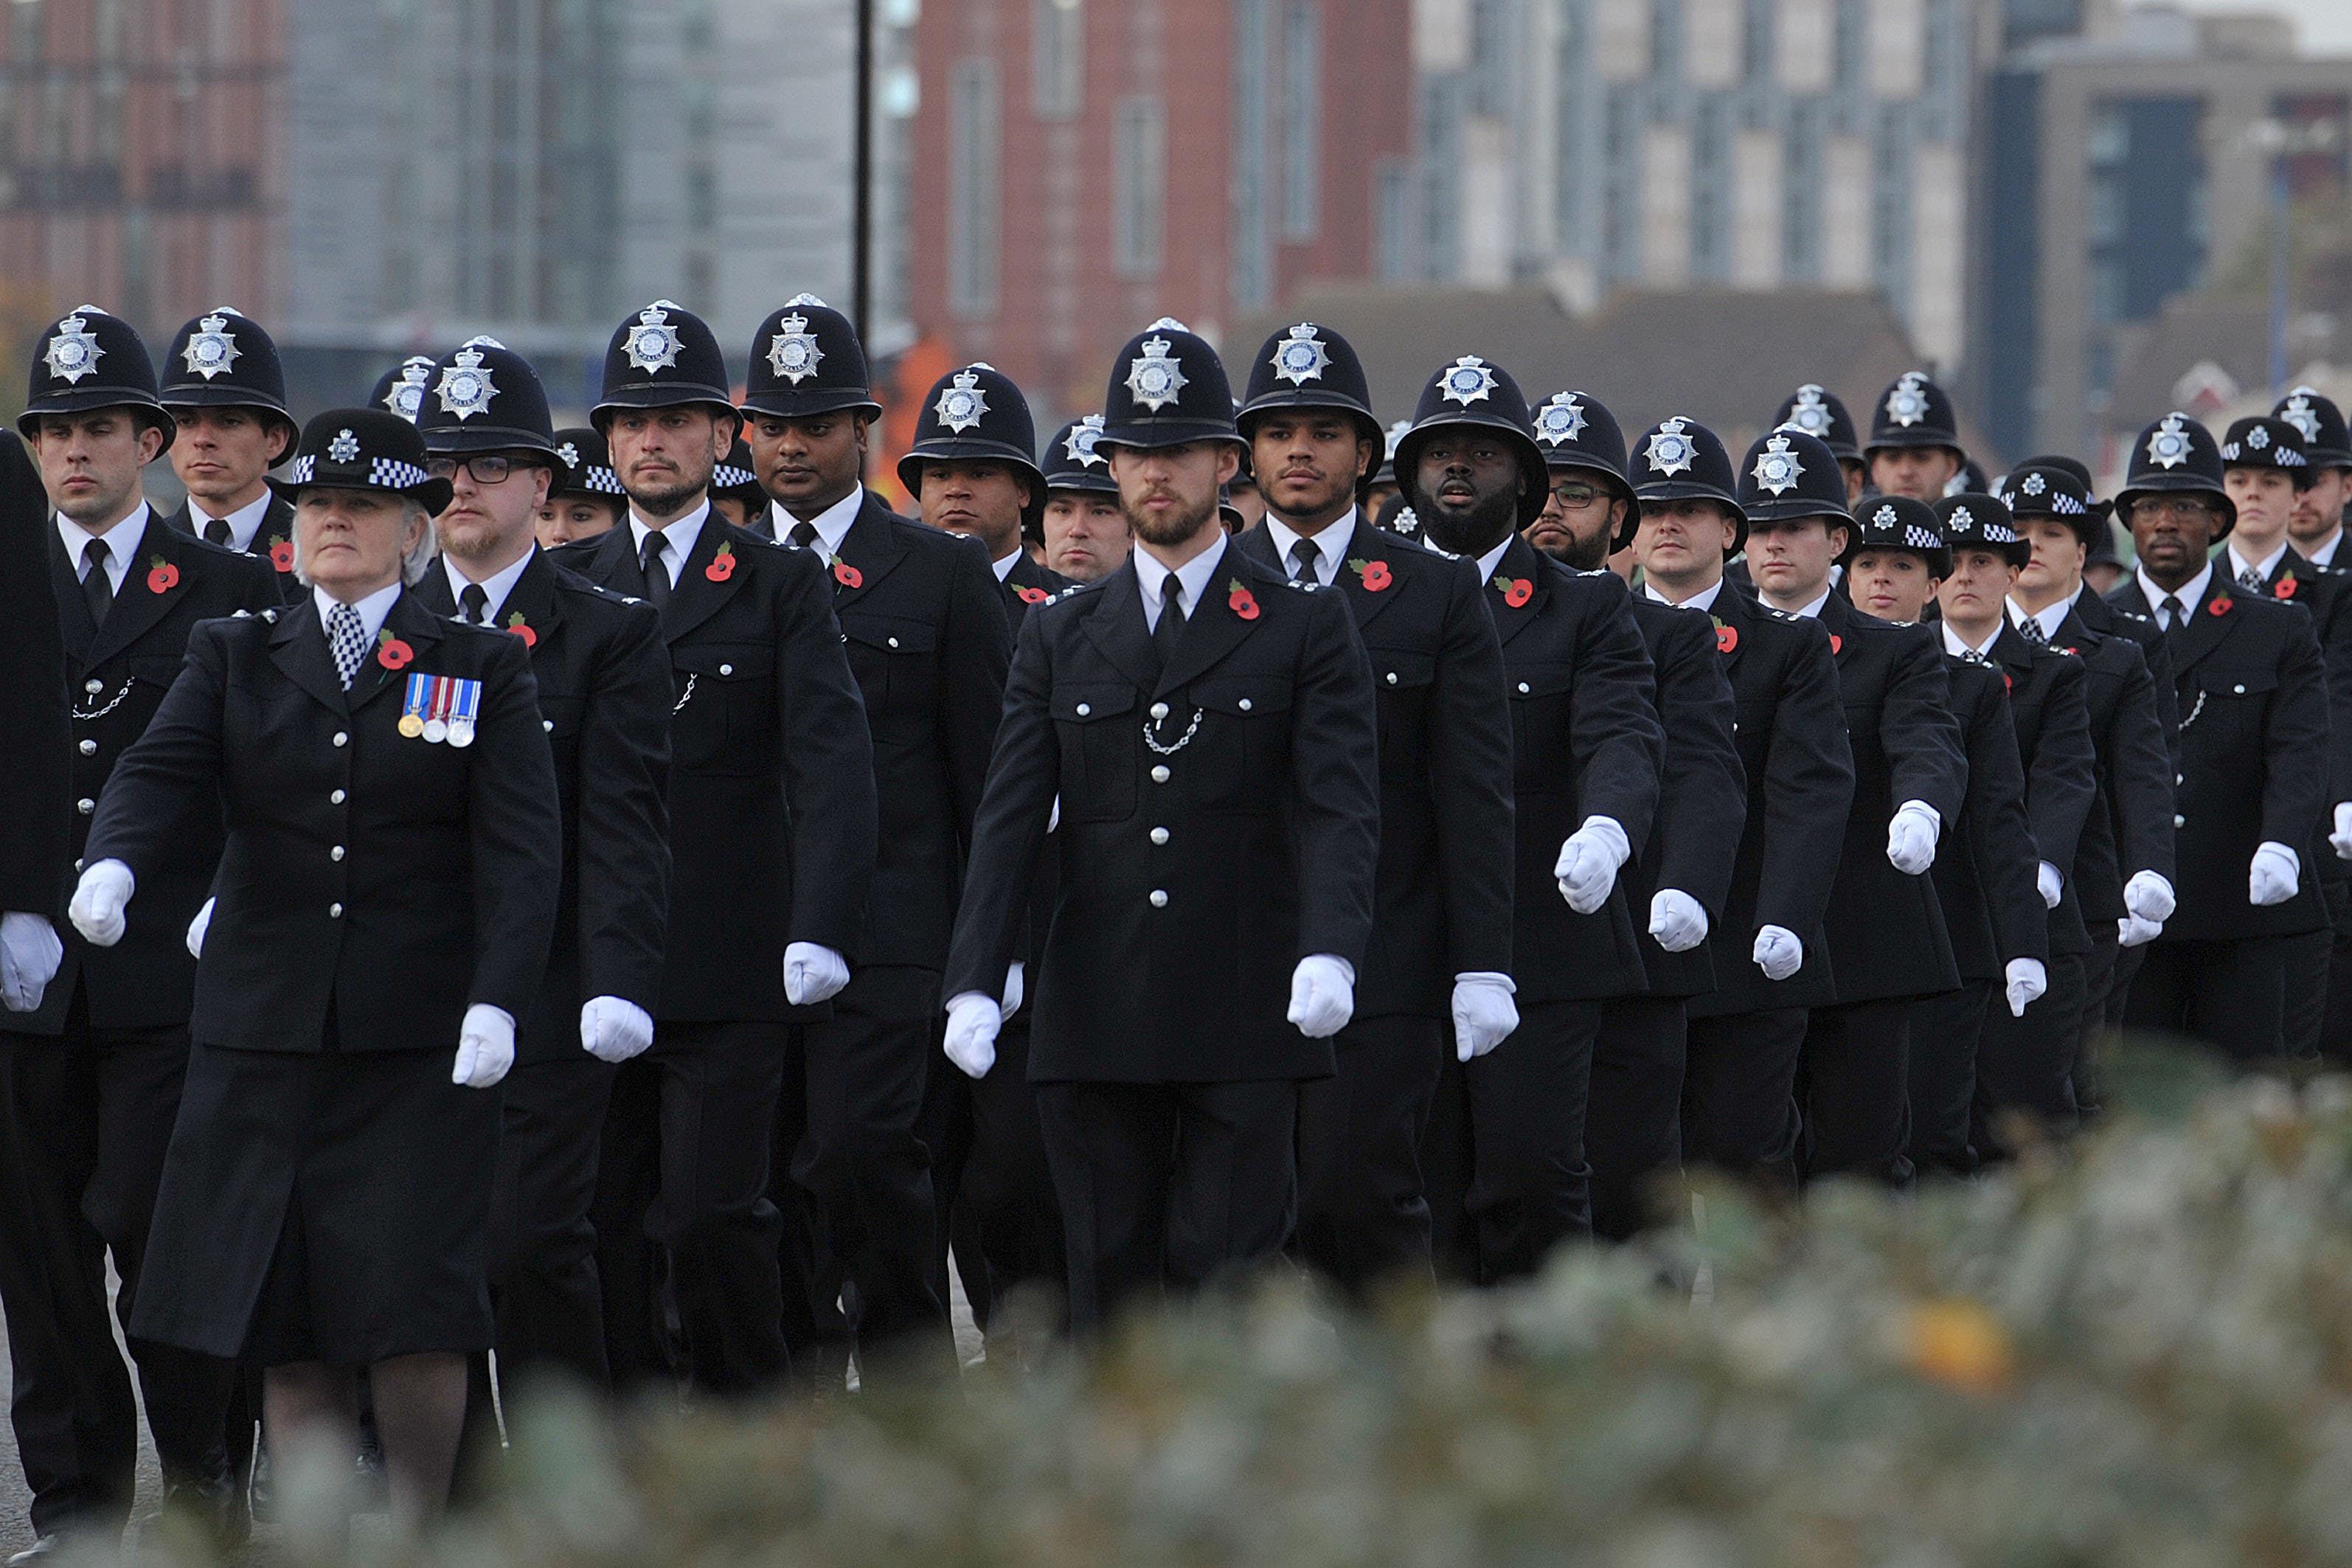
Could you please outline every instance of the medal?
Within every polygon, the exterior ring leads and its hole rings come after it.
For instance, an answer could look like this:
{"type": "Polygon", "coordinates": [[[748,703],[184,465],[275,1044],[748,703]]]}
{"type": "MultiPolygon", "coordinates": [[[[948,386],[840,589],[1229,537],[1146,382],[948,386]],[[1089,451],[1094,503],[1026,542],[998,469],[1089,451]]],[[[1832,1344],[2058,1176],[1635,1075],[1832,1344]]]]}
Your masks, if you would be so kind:
{"type": "Polygon", "coordinates": [[[447,727],[447,740],[451,746],[461,749],[470,745],[475,740],[481,687],[479,681],[451,678],[448,682],[452,689],[452,711],[447,727]]]}
{"type": "Polygon", "coordinates": [[[423,712],[427,701],[430,678],[419,673],[411,673],[406,679],[404,694],[403,710],[396,728],[403,736],[414,739],[422,735],[425,729],[423,712]]]}
{"type": "Polygon", "coordinates": [[[423,726],[423,738],[429,743],[440,743],[448,737],[448,726],[446,717],[452,694],[447,678],[430,677],[431,686],[426,715],[423,726]]]}

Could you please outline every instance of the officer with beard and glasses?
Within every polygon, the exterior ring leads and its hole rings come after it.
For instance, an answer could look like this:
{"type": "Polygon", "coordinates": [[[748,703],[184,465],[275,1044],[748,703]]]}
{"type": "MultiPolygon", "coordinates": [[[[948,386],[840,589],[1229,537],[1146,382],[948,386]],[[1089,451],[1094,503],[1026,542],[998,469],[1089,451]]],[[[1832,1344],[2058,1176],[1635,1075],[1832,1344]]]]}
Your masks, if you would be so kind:
{"type": "Polygon", "coordinates": [[[1432,1277],[1432,1225],[1419,1152],[1449,1041],[1460,1061],[1484,1056],[1517,1026],[1510,962],[1513,869],[1511,722],[1499,645],[1475,570],[1371,527],[1359,499],[1384,442],[1358,357],[1344,336],[1306,321],[1274,332],[1258,349],[1237,426],[1249,442],[1266,510],[1263,524],[1238,536],[1242,552],[1296,580],[1339,592],[1350,607],[1372,665],[1380,722],[1381,827],[1372,939],[1351,1023],[1335,1040],[1338,1076],[1303,1086],[1299,1123],[1301,1203],[1297,1252],[1357,1295],[1400,1274],[1432,1277]]]}
{"type": "Polygon", "coordinates": [[[1632,891],[1621,876],[1635,844],[1647,842],[1658,801],[1665,743],[1652,699],[1654,671],[1622,583],[1611,574],[1571,572],[1519,537],[1548,504],[1549,476],[1522,394],[1507,371],[1469,353],[1439,369],[1422,392],[1413,426],[1397,444],[1396,468],[1432,548],[1474,560],[1503,647],[1506,690],[1512,710],[1516,805],[1513,971],[1521,1023],[1507,1050],[1446,1066],[1424,1151],[1442,1267],[1490,1286],[1534,1273],[1557,1243],[1591,1233],[1591,1169],[1585,1155],[1585,1124],[1595,1042],[1609,1002],[1640,994],[1646,984],[1632,891]]]}
{"type": "MultiPolygon", "coordinates": [[[[1666,737],[1659,806],[1648,842],[1635,858],[1631,887],[1633,909],[1648,921],[1640,951],[1646,981],[1642,994],[1609,1001],[1594,1049],[1586,1142],[1593,1174],[1593,1225],[1597,1235],[1624,1240],[1652,1217],[1655,1182],[1682,1158],[1679,1128],[1687,1047],[1686,1001],[1717,989],[1707,935],[1725,910],[1748,805],[1747,782],[1736,744],[1733,691],[1724,673],[1717,628],[1704,610],[1683,610],[1646,593],[1633,597],[1634,616],[1655,669],[1654,702],[1666,737]]],[[[1628,566],[1643,505],[1626,476],[1622,430],[1609,409],[1585,393],[1564,391],[1535,411],[1535,430],[1545,450],[1551,486],[1543,513],[1524,533],[1528,541],[1574,570],[1592,572],[1623,550],[1628,566]]],[[[1705,499],[1731,506],[1728,491],[1709,489],[1705,499]]]]}

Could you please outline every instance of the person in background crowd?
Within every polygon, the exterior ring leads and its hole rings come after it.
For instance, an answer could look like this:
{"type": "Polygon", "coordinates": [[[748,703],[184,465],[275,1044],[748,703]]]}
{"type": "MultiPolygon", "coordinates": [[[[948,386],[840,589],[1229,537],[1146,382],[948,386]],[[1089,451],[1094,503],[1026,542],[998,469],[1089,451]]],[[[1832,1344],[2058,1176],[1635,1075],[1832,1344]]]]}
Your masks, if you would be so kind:
{"type": "Polygon", "coordinates": [[[626,509],[625,492],[613,469],[603,435],[589,426],[563,428],[553,432],[559,466],[553,470],[547,498],[536,512],[535,531],[541,547],[547,550],[604,534],[618,526],[626,509]]]}
{"type": "Polygon", "coordinates": [[[1907,372],[1883,392],[1875,410],[1870,439],[1863,453],[1872,491],[1930,502],[1945,494],[1948,484],[1962,473],[1968,458],[1958,434],[1955,410],[1944,390],[1922,372],[1907,372]]]}
{"type": "Polygon", "coordinates": [[[1108,458],[1095,449],[1102,426],[1101,415],[1087,415],[1058,430],[1047,445],[1041,462],[1047,490],[1040,525],[1046,569],[1076,584],[1099,581],[1124,564],[1132,548],[1132,533],[1118,501],[1116,483],[1109,478],[1108,458]]]}

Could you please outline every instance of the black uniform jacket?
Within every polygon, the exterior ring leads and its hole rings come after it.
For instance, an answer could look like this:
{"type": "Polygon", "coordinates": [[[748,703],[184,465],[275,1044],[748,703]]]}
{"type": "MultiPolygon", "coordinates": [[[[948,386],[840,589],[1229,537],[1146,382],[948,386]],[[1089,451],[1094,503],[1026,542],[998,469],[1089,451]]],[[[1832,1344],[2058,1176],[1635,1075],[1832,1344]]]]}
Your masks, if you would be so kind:
{"type": "Polygon", "coordinates": [[[2061,647],[2039,647],[2028,641],[2005,616],[1990,654],[2004,679],[2018,753],[2025,772],[2025,809],[2039,858],[2057,868],[2062,875],[2062,901],[2046,914],[2052,953],[2078,955],[2089,950],[2074,868],[2079,858],[2084,830],[2097,800],[2097,772],[2087,708],[2088,669],[2081,658],[2061,647]]]}
{"type": "MultiPolygon", "coordinates": [[[[1056,594],[1077,585],[1076,582],[1031,561],[1024,548],[1000,584],[1010,633],[1015,642],[1031,609],[1056,594]]],[[[1031,925],[1022,949],[1031,984],[1040,970],[1044,938],[1049,925],[1059,873],[1059,835],[1053,835],[1042,851],[1033,882],[1030,904],[1031,925]]]]}
{"type": "Polygon", "coordinates": [[[2035,884],[2040,851],[2029,825],[2025,776],[2010,708],[2004,671],[1991,661],[1946,655],[1953,712],[1960,727],[1968,768],[1962,812],[1951,821],[1930,875],[1941,901],[1955,962],[1962,980],[2000,981],[2011,958],[2029,957],[2047,962],[2050,955],[2047,912],[2035,884]]]}
{"type": "MultiPolygon", "coordinates": [[[[72,813],[72,744],[58,605],[49,581],[49,557],[57,546],[39,476],[21,440],[12,432],[0,432],[0,734],[7,738],[10,758],[0,776],[0,910],[47,915],[64,931],[58,869],[73,858],[68,823],[80,820],[72,813]]],[[[0,1014],[0,1026],[16,1026],[16,1016],[0,1014]]]]}
{"type": "Polygon", "coordinates": [[[1932,877],[1906,875],[1892,865],[1886,853],[1889,822],[1901,804],[1916,799],[1937,810],[1944,825],[1938,856],[1950,852],[1966,791],[1967,767],[1939,637],[1929,626],[1897,626],[1868,616],[1832,593],[1817,616],[1831,637],[1855,773],[1855,787],[1825,923],[1838,1005],[1933,994],[1957,988],[1959,980],[1932,877]]]}
{"type": "MultiPolygon", "coordinates": [[[[2159,941],[2216,941],[2308,932],[2327,924],[2315,855],[2327,793],[2328,697],[2324,659],[2308,613],[2235,588],[2217,565],[2201,599],[2170,634],[2182,758],[2176,795],[2177,909],[2159,941]],[[2263,842],[2276,842],[2296,850],[2302,861],[2299,892],[2284,903],[2258,910],[2249,900],[2249,865],[2263,842]]],[[[2137,578],[2127,576],[2108,598],[2146,605],[2137,578]]]]}
{"type": "Polygon", "coordinates": [[[2178,705],[2172,646],[2148,612],[2148,604],[2137,594],[2124,595],[2127,581],[2104,598],[2082,586],[2069,614],[2089,630],[2102,637],[2125,637],[2137,644],[2154,686],[2159,719],[2174,773],[2179,770],[2180,752],[2179,727],[2182,710],[2178,705]]]}
{"type": "Polygon", "coordinates": [[[1021,626],[1031,606],[1075,584],[1073,581],[1033,561],[1024,547],[998,587],[1012,637],[1016,642],[1021,626]]]}
{"type": "Polygon", "coordinates": [[[1648,911],[1633,912],[1632,864],[1622,870],[1606,903],[1591,916],[1574,913],[1559,891],[1555,871],[1561,846],[1592,815],[1618,822],[1636,854],[1647,842],[1658,804],[1665,743],[1653,699],[1654,674],[1622,582],[1612,574],[1575,572],[1514,537],[1481,595],[1500,636],[1513,720],[1516,805],[1513,973],[1521,1004],[1639,995],[1647,986],[1641,949],[1648,911]]]}
{"type": "Polygon", "coordinates": [[[1637,593],[1632,605],[1654,669],[1654,700],[1665,737],[1660,802],[1651,833],[1629,868],[1632,911],[1643,932],[1639,944],[1649,995],[1687,997],[1711,992],[1717,984],[1711,942],[1683,952],[1670,954],[1646,931],[1651,900],[1660,889],[1680,889],[1706,910],[1711,930],[1724,919],[1748,803],[1747,780],[1737,745],[1735,700],[1711,616],[1698,609],[1675,608],[1637,593]]]}
{"type": "Polygon", "coordinates": [[[186,666],[145,733],[121,759],[100,805],[86,853],[128,863],[140,883],[131,910],[149,895],[149,868],[169,862],[189,820],[223,816],[228,828],[190,1027],[195,1043],[243,1049],[319,1052],[331,1026],[343,1051],[452,1050],[468,1005],[488,1002],[522,1019],[541,984],[556,916],[562,832],[552,766],[526,651],[519,638],[445,621],[404,591],[383,624],[392,640],[362,663],[350,693],[341,689],[315,604],[205,624],[190,637],[186,666]],[[401,733],[404,691],[415,673],[480,682],[477,738],[463,747],[401,733]]]}
{"type": "MultiPolygon", "coordinates": [[[[58,907],[71,896],[96,804],[127,749],[145,731],[180,673],[192,632],[205,619],[277,607],[279,600],[269,571],[257,560],[161,527],[152,516],[102,627],[94,627],[77,577],[79,563],[69,559],[53,521],[43,524],[48,536],[47,572],[63,636],[74,739],[69,755],[75,811],[66,851],[48,871],[58,907]]],[[[136,867],[137,887],[121,942],[110,949],[91,948],[69,925],[59,924],[64,959],[37,1013],[6,1016],[7,1026],[44,1034],[61,1031],[77,978],[86,981],[90,1022],[99,1028],[174,1026],[187,1022],[197,967],[184,949],[185,928],[205,898],[224,843],[220,813],[209,799],[178,803],[182,815],[147,865],[136,867]]],[[[107,537],[120,548],[120,527],[107,537]]]]}
{"type": "Polygon", "coordinates": [[[1286,1021],[1292,972],[1301,956],[1332,953],[1364,972],[1370,933],[1379,819],[1377,733],[1370,673],[1353,621],[1339,594],[1295,586],[1229,543],[1166,668],[1148,632],[1135,563],[1038,607],[1024,624],[1007,692],[943,992],[998,994],[1017,944],[1054,799],[1060,795],[1061,879],[1034,991],[1030,1076],[1034,1080],[1161,1082],[1310,1079],[1334,1071],[1331,1041],[1307,1039],[1286,1021]]]}
{"type": "MultiPolygon", "coordinates": [[[[2331,819],[2333,804],[2352,799],[2352,573],[2315,565],[2290,546],[2267,576],[2272,597],[2302,605],[2309,614],[2325,659],[2329,698],[2330,721],[2329,765],[2326,800],[2331,819]]],[[[2322,831],[2314,849],[2323,864],[2337,864],[2322,831]]]]}
{"type": "MultiPolygon", "coordinates": [[[[293,574],[294,510],[285,498],[273,490],[247,552],[271,565],[283,604],[292,604],[309,596],[310,592],[293,574]]],[[[190,503],[184,499],[178,507],[162,518],[165,525],[187,536],[199,537],[194,527],[190,503]]]]}
{"type": "MultiPolygon", "coordinates": [[[[528,1059],[571,1059],[581,1051],[577,1018],[587,998],[614,995],[652,1012],[659,999],[670,875],[670,838],[667,794],[674,686],[658,616],[650,605],[597,587],[535,549],[497,616],[498,625],[529,647],[541,721],[551,745],[563,828],[562,876],[554,939],[538,1005],[519,1034],[519,1053],[528,1059]]],[[[417,596],[438,614],[456,615],[446,569],[437,561],[416,587],[417,596]]]]}
{"type": "Polygon", "coordinates": [[[1719,657],[1734,690],[1734,736],[1746,781],[1746,811],[1725,910],[1713,925],[1708,943],[1717,990],[1690,1003],[1693,1016],[1826,1005],[1833,995],[1832,962],[1823,924],[1853,802],[1854,773],[1829,634],[1817,621],[1773,611],[1727,577],[1711,609],[1719,657]],[[1756,932],[1767,923],[1790,930],[1804,943],[1804,962],[1799,973],[1781,982],[1769,981],[1752,960],[1756,932]]]}
{"type": "Polygon", "coordinates": [[[2091,632],[2071,611],[2053,634],[2053,647],[2079,655],[2085,670],[2085,704],[2095,763],[2096,803],[2084,822],[2069,889],[2089,930],[2124,916],[2123,885],[2137,870],[2154,870],[2170,881],[2174,877],[2174,772],[2157,704],[2155,686],[2136,639],[2091,632]]]}
{"type": "MultiPolygon", "coordinates": [[[[1381,837],[1371,944],[1357,986],[1357,1017],[1407,1014],[1449,1017],[1452,977],[1465,973],[1511,973],[1513,871],[1512,723],[1497,632],[1483,606],[1475,564],[1442,556],[1402,537],[1377,531],[1360,519],[1333,586],[1352,610],[1372,668],[1380,746],[1381,837]]],[[[1238,547],[1279,574],[1271,534],[1259,528],[1237,536],[1238,547]]]]}
{"type": "MultiPolygon", "coordinates": [[[[820,558],[780,546],[709,515],[660,618],[674,684],[668,798],[672,861],[668,929],[657,1017],[685,1021],[773,1020],[826,1016],[824,1009],[791,1009],[782,992],[782,956],[789,942],[808,940],[864,962],[856,939],[871,879],[876,841],[873,754],[856,685],[849,670],[820,558]]],[[[632,597],[644,594],[633,529],[625,521],[606,534],[562,547],[551,558],[600,585],[632,597]]]]}

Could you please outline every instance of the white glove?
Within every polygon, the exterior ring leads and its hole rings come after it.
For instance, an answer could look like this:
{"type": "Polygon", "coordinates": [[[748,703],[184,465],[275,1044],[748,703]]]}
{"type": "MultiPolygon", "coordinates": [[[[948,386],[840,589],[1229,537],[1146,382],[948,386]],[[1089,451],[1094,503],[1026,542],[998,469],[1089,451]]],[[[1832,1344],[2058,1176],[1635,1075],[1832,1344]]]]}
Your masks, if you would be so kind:
{"type": "Polygon", "coordinates": [[[2329,842],[2340,859],[2352,861],[2352,802],[2341,802],[2334,806],[2334,830],[2329,836],[2329,842]]]}
{"type": "Polygon", "coordinates": [[[2152,941],[2161,934],[2164,922],[2146,920],[2135,916],[2127,915],[2118,921],[2119,943],[2122,948],[2137,947],[2152,941]]]}
{"type": "Polygon", "coordinates": [[[796,1006],[823,1003],[845,988],[851,975],[845,957],[834,950],[813,942],[794,942],[787,945],[783,960],[783,984],[789,1004],[796,1006]]]}
{"type": "Polygon", "coordinates": [[[1352,1017],[1354,973],[1351,965],[1332,954],[1312,954],[1301,959],[1295,969],[1286,1019],[1309,1038],[1327,1038],[1343,1029],[1352,1017]]]}
{"type": "Polygon", "coordinates": [[[2063,874],[2052,862],[2039,861],[2037,874],[2037,888],[2046,909],[2054,910],[2062,900],[2063,887],[2063,874]]]}
{"type": "Polygon", "coordinates": [[[108,858],[89,866],[82,873],[68,910],[71,922],[86,940],[99,947],[110,947],[119,942],[125,931],[124,910],[135,891],[135,879],[130,868],[120,860],[108,858]]]}
{"type": "Polygon", "coordinates": [[[1520,1021],[1514,999],[1515,985],[1508,976],[1497,973],[1477,972],[1457,975],[1452,995],[1451,1011],[1456,1037],[1458,1060],[1465,1062],[1487,1053],[1515,1030],[1520,1021]]]}
{"type": "Polygon", "coordinates": [[[1594,913],[1607,901],[1617,872],[1630,856],[1630,843],[1622,827],[1612,818],[1597,815],[1587,818],[1583,825],[1564,842],[1555,865],[1555,876],[1562,895],[1573,911],[1586,915],[1594,913]]]}
{"type": "Polygon", "coordinates": [[[12,1012],[32,1012],[39,1008],[47,985],[54,979],[62,959],[62,943],[49,920],[44,915],[20,911],[0,913],[0,1003],[12,1012]]]}
{"type": "Polygon", "coordinates": [[[1804,953],[1801,939],[1788,929],[1767,923],[1759,930],[1752,952],[1752,961],[1759,966],[1768,979],[1778,982],[1790,978],[1802,967],[1804,953]]]}
{"type": "Polygon", "coordinates": [[[652,1045],[655,1025],[647,1013],[637,1005],[621,997],[605,995],[590,999],[582,1009],[580,1023],[583,1048],[601,1061],[616,1065],[640,1055],[652,1045]]]}
{"type": "Polygon", "coordinates": [[[1009,966],[1001,1010],[1003,1017],[1008,1020],[1018,1012],[1025,997],[1024,963],[1017,960],[1009,966]]]}
{"type": "Polygon", "coordinates": [[[186,948],[192,957],[200,961],[204,945],[216,902],[216,897],[208,897],[192,920],[186,931],[184,941],[186,948]]]}
{"type": "Polygon", "coordinates": [[[2042,961],[2027,956],[2010,960],[2005,967],[2007,1002],[2013,1017],[2021,1017],[2028,1005],[2047,992],[2047,978],[2045,966],[2042,961]]]}
{"type": "Polygon", "coordinates": [[[2143,922],[2160,927],[2176,910],[2177,900],[2173,887],[2165,877],[2151,870],[2140,870],[2128,879],[2123,890],[2124,900],[2130,915],[2143,922]]]}
{"type": "Polygon", "coordinates": [[[1886,856],[1896,869],[1906,875],[1916,876],[1927,872],[1934,862],[1940,828],[1940,814],[1926,803],[1915,800],[1902,803],[1889,822],[1886,856]]]}
{"type": "Polygon", "coordinates": [[[955,1067],[974,1080],[982,1078],[992,1069],[996,1058],[995,1045],[1005,1013],[996,999],[976,991],[961,993],[948,1004],[949,1019],[944,1037],[944,1053],[955,1067]]]}
{"type": "Polygon", "coordinates": [[[1704,907],[1692,896],[1676,889],[1661,889],[1654,894],[1651,906],[1648,931],[1664,952],[1677,954],[1695,948],[1706,940],[1710,923],[1704,907]]]}
{"type": "Polygon", "coordinates": [[[463,1088],[486,1089],[498,1085],[511,1068],[515,1056],[513,1017],[504,1010],[488,1003],[471,1004],[464,1017],[452,1075],[453,1083],[463,1088]]]}
{"type": "Polygon", "coordinates": [[[2249,887],[2251,902],[2257,907],[2272,907],[2294,898],[2299,890],[2299,857],[2287,846],[2268,841],[2260,845],[2250,861],[2249,887]]]}

